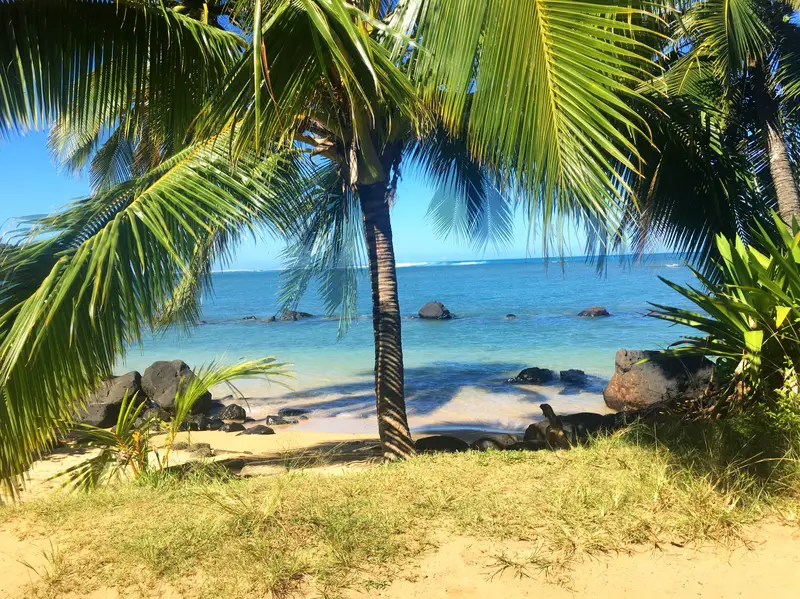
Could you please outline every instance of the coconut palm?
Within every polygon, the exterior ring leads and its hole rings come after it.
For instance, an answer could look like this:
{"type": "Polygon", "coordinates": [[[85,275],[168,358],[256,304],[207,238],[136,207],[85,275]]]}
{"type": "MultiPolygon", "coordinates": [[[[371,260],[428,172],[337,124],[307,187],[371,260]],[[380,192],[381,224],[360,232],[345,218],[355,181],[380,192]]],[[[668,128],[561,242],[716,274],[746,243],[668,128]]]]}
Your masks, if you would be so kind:
{"type": "MultiPolygon", "coordinates": [[[[63,212],[34,222],[28,238],[4,249],[0,359],[0,472],[5,479],[16,474],[52,440],[52,418],[67,414],[146,327],[158,327],[166,318],[191,323],[197,316],[197,294],[213,261],[221,259],[240,233],[262,225],[299,243],[325,228],[314,223],[329,218],[328,231],[338,235],[338,223],[362,223],[372,284],[376,361],[376,396],[384,455],[392,460],[413,453],[405,415],[399,302],[389,215],[402,159],[418,159],[467,210],[466,231],[480,231],[487,190],[498,187],[523,203],[526,213],[547,229],[580,214],[596,225],[619,218],[627,173],[637,171],[635,135],[647,136],[647,124],[628,106],[643,78],[649,76],[652,51],[638,38],[648,33],[640,10],[616,3],[424,0],[386,1],[295,0],[231,1],[223,5],[240,31],[220,29],[199,4],[138,0],[5,0],[0,3],[0,20],[8,33],[0,43],[0,136],[56,122],[55,146],[96,158],[119,130],[122,150],[104,164],[123,164],[114,177],[96,177],[96,194],[63,212]],[[128,170],[138,147],[147,159],[128,170]],[[76,131],[75,141],[58,144],[76,131]]],[[[108,172],[99,158],[97,173],[108,172]]]]}
{"type": "MultiPolygon", "coordinates": [[[[778,0],[707,0],[677,4],[678,10],[670,15],[673,33],[664,46],[666,73],[653,82],[651,89],[670,98],[673,106],[683,105],[682,113],[669,120],[683,133],[688,154],[704,150],[690,147],[696,138],[711,152],[705,163],[712,171],[720,164],[729,174],[716,177],[732,215],[742,210],[740,218],[723,215],[735,228],[715,228],[712,211],[719,214],[719,194],[707,194],[712,199],[704,209],[711,218],[696,218],[697,201],[683,202],[682,198],[698,194],[673,194],[652,203],[656,214],[650,220],[673,236],[686,235],[685,223],[700,237],[705,248],[711,246],[715,234],[724,233],[731,238],[742,232],[747,238],[754,217],[767,228],[774,226],[768,213],[775,207],[787,224],[800,215],[800,200],[798,194],[798,146],[800,85],[800,29],[793,17],[793,2],[778,0]],[[688,137],[689,129],[700,135],[688,137]]],[[[682,177],[673,170],[661,170],[661,181],[682,179],[690,185],[707,185],[709,177],[704,180],[688,172],[682,177]]],[[[652,185],[646,176],[641,183],[652,185]]]]}

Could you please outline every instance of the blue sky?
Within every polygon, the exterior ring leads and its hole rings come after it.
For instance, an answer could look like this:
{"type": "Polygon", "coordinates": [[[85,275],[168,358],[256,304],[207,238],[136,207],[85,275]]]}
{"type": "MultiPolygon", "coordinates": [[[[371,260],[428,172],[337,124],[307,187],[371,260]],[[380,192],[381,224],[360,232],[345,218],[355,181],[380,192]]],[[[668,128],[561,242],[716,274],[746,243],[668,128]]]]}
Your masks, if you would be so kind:
{"type": "MultiPolygon", "coordinates": [[[[86,176],[76,177],[62,173],[52,160],[46,147],[46,133],[33,133],[26,136],[0,142],[0,228],[7,231],[16,217],[52,212],[70,200],[88,195],[89,188],[86,176]]],[[[520,215],[516,218],[514,239],[511,245],[498,252],[492,247],[482,253],[454,240],[438,238],[425,216],[433,191],[424,185],[411,169],[405,169],[405,174],[399,188],[398,199],[392,214],[397,262],[429,262],[433,261],[514,258],[540,255],[541,241],[533,238],[529,244],[527,228],[520,215]]],[[[272,239],[246,242],[239,250],[230,268],[253,269],[279,267],[282,244],[272,239]]],[[[573,253],[581,253],[582,243],[577,239],[572,245],[573,253]]]]}

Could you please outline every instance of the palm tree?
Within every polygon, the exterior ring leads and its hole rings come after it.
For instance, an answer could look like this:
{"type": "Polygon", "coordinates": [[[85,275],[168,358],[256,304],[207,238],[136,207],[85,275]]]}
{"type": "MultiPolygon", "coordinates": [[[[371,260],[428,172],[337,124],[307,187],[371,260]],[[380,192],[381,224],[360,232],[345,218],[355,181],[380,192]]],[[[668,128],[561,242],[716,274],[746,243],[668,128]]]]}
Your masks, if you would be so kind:
{"type": "Polygon", "coordinates": [[[800,196],[798,192],[798,133],[800,129],[800,28],[792,18],[794,10],[793,3],[785,0],[707,0],[687,3],[673,16],[674,34],[668,45],[668,69],[655,87],[670,97],[689,101],[705,112],[709,127],[717,127],[726,150],[741,155],[754,180],[755,192],[770,204],[773,197],[781,218],[788,224],[800,215],[800,196]]]}
{"type": "Polygon", "coordinates": [[[8,0],[0,3],[0,20],[8,33],[0,43],[0,136],[56,122],[60,130],[79,132],[86,156],[102,145],[107,131],[118,131],[129,147],[170,145],[168,152],[143,152],[155,167],[118,171],[124,175],[97,179],[97,193],[59,214],[36,221],[25,243],[8,246],[3,255],[0,332],[0,475],[9,480],[52,440],[54,417],[67,415],[146,327],[157,327],[168,318],[191,323],[197,316],[196,298],[212,262],[224,256],[232,241],[247,228],[265,226],[296,241],[314,233],[304,225],[317,219],[332,196],[361,212],[371,277],[376,353],[376,397],[385,456],[393,460],[413,452],[405,416],[400,317],[389,211],[402,157],[416,156],[446,181],[453,161],[434,161],[436,140],[449,139],[467,149],[473,169],[523,202],[527,214],[546,229],[579,215],[600,226],[617,218],[627,171],[637,172],[634,134],[646,135],[647,126],[627,102],[640,96],[635,89],[650,72],[651,50],[637,38],[649,32],[639,10],[624,5],[588,3],[432,0],[381,1],[299,0],[230,1],[223,5],[244,34],[219,29],[213,19],[193,19],[195,4],[139,0],[8,0]]]}

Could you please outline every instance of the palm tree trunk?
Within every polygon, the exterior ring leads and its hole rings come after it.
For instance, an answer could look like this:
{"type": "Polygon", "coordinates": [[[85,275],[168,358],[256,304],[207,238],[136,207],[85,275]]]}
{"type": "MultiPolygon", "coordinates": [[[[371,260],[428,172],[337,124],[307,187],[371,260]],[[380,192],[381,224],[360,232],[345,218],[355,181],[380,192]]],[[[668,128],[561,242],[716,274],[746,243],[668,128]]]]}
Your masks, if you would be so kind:
{"type": "Polygon", "coordinates": [[[767,136],[770,170],[778,202],[778,208],[780,216],[787,225],[791,226],[793,218],[800,220],[800,199],[788,156],[785,140],[781,132],[773,122],[768,122],[767,127],[767,136]]]}
{"type": "Polygon", "coordinates": [[[407,421],[404,392],[404,373],[401,331],[401,322],[388,197],[390,187],[385,183],[363,184],[358,188],[362,210],[371,279],[375,352],[375,386],[378,423],[384,458],[390,461],[406,458],[414,454],[414,448],[407,421]]]}

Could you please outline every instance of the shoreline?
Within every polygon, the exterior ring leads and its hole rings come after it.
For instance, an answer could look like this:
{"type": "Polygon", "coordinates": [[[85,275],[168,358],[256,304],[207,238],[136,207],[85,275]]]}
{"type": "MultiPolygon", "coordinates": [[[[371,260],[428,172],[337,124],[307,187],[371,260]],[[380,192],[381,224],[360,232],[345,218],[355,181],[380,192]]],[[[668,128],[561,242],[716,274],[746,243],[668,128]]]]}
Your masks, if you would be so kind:
{"type": "MultiPolygon", "coordinates": [[[[407,384],[406,401],[409,424],[413,434],[462,430],[503,433],[523,433],[528,425],[543,418],[539,404],[548,402],[559,415],[579,412],[614,413],[603,402],[602,389],[606,379],[591,377],[588,388],[578,389],[558,382],[544,385],[512,384],[500,378],[483,382],[467,381],[447,387],[438,387],[434,384],[407,384]]],[[[228,388],[223,386],[212,390],[215,398],[223,405],[238,404],[246,410],[248,417],[260,421],[284,408],[308,410],[308,417],[292,426],[299,432],[350,434],[377,434],[374,382],[371,376],[337,381],[321,386],[307,379],[286,380],[280,384],[257,381],[243,381],[235,387],[244,394],[245,400],[231,396],[228,388]]]]}

